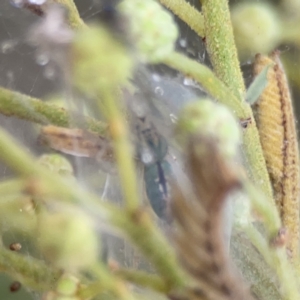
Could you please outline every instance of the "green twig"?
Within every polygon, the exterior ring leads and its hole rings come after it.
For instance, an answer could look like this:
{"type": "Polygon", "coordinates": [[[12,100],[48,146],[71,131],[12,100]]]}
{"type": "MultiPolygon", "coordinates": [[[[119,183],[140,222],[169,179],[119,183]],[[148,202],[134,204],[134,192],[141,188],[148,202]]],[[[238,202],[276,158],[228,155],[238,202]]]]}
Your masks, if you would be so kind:
{"type": "Polygon", "coordinates": [[[148,214],[140,210],[139,214],[137,214],[131,219],[119,217],[116,221],[119,228],[126,228],[127,234],[133,243],[138,241],[139,245],[138,245],[147,259],[152,262],[158,272],[166,283],[168,288],[178,288],[183,286],[186,282],[186,277],[178,263],[175,254],[173,250],[160,232],[154,225],[148,214]]]}
{"type": "Polygon", "coordinates": [[[230,14],[228,4],[228,0],[202,0],[202,12],[203,12],[205,28],[207,49],[216,74],[230,89],[234,94],[238,96],[240,100],[243,100],[243,95],[245,91],[245,86],[239,64],[236,47],[234,41],[233,31],[230,18],[230,14]]]}
{"type": "Polygon", "coordinates": [[[112,139],[114,143],[114,154],[116,158],[117,163],[120,177],[120,181],[122,188],[126,206],[129,212],[135,212],[139,206],[140,203],[138,195],[137,180],[134,163],[132,147],[129,141],[129,133],[128,126],[123,115],[121,108],[121,104],[116,93],[110,92],[112,93],[106,92],[103,96],[100,105],[104,105],[108,123],[112,139]]]}
{"type": "Polygon", "coordinates": [[[249,120],[249,125],[243,132],[243,149],[245,156],[247,165],[249,169],[249,176],[256,185],[256,186],[261,188],[272,204],[275,206],[273,199],[273,194],[267,169],[260,142],[259,136],[251,108],[246,101],[241,101],[220,79],[219,80],[209,68],[179,53],[174,53],[164,60],[164,63],[169,66],[198,81],[207,92],[215,99],[227,106],[239,120],[249,120]]]}
{"type": "Polygon", "coordinates": [[[106,132],[107,128],[103,123],[92,118],[80,116],[80,118],[76,118],[79,122],[74,124],[74,118],[71,118],[72,114],[67,111],[63,108],[58,106],[45,103],[38,99],[13,91],[0,87],[0,113],[1,113],[7,116],[14,116],[18,118],[27,120],[35,123],[44,125],[48,124],[52,124],[58,126],[65,127],[69,127],[72,125],[79,125],[96,133],[102,135],[106,132]]]}
{"type": "Polygon", "coordinates": [[[191,5],[187,2],[184,0],[159,0],[159,2],[167,8],[169,9],[183,21],[194,31],[201,37],[205,37],[204,24],[204,19],[202,14],[191,5]]]}
{"type": "Polygon", "coordinates": [[[142,287],[149,288],[152,290],[166,294],[169,290],[162,278],[156,275],[143,272],[143,271],[132,270],[126,269],[119,269],[114,272],[118,277],[119,277],[134,284],[138,285],[142,287]]]}
{"type": "Polygon", "coordinates": [[[129,291],[127,286],[115,276],[113,274],[109,273],[106,267],[100,263],[92,268],[93,274],[100,280],[83,287],[78,294],[80,298],[87,299],[93,298],[98,295],[108,290],[115,295],[117,299],[130,300],[134,300],[135,298],[129,291]]]}
{"type": "Polygon", "coordinates": [[[81,18],[78,11],[76,6],[73,0],[52,0],[52,2],[60,4],[67,8],[68,12],[68,22],[71,28],[76,29],[74,30],[80,29],[86,26],[84,22],[81,18]]]}
{"type": "Polygon", "coordinates": [[[299,299],[300,297],[296,280],[295,281],[294,271],[291,266],[286,257],[285,248],[281,249],[273,249],[269,247],[267,242],[257,229],[254,226],[250,225],[244,229],[246,233],[252,243],[262,255],[267,263],[275,270],[279,280],[281,286],[282,294],[286,300],[290,300],[299,299]]]}
{"type": "Polygon", "coordinates": [[[36,290],[43,291],[49,291],[54,286],[61,275],[61,271],[51,269],[51,268],[42,262],[36,259],[25,256],[0,247],[0,271],[4,272],[22,282],[28,287],[36,290]]]}
{"type": "Polygon", "coordinates": [[[193,60],[180,53],[174,52],[166,58],[163,63],[181,72],[185,75],[192,78],[201,84],[202,87],[214,98],[220,102],[228,106],[231,110],[236,116],[236,117],[242,119],[250,116],[245,110],[245,106],[233,92],[219,79],[215,75],[208,67],[193,60]]]}
{"type": "Polygon", "coordinates": [[[269,201],[265,197],[265,195],[260,192],[257,188],[248,181],[244,181],[243,184],[245,190],[248,196],[250,197],[253,209],[263,220],[264,227],[267,229],[268,233],[270,239],[274,238],[280,229],[281,227],[281,220],[276,206],[271,205],[269,201]]]}

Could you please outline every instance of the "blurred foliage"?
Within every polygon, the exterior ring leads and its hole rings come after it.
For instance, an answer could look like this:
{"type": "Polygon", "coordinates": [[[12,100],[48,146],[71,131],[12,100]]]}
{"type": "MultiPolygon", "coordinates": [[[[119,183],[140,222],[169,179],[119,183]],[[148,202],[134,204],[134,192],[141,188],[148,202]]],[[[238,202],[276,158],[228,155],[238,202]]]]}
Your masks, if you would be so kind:
{"type": "MultiPolygon", "coordinates": [[[[300,34],[300,6],[297,0],[267,1],[230,1],[230,8],[225,0],[184,1],[180,0],[152,0],[96,1],[87,7],[93,16],[87,27],[72,0],[28,1],[12,1],[15,6],[35,19],[31,28],[26,28],[26,40],[35,51],[35,60],[45,67],[45,74],[53,74],[62,82],[63,92],[57,98],[66,98],[66,105],[49,104],[4,87],[0,87],[0,113],[39,124],[62,126],[70,129],[51,126],[41,131],[40,139],[59,152],[89,158],[79,161],[69,156],[43,154],[38,160],[1,128],[0,158],[16,175],[0,182],[0,226],[2,233],[0,257],[0,270],[22,283],[23,287],[14,293],[9,291],[10,281],[5,277],[1,282],[0,299],[39,299],[43,296],[43,300],[124,299],[167,297],[171,299],[254,299],[245,284],[233,270],[227,254],[231,236],[231,255],[251,287],[252,292],[259,300],[280,299],[295,300],[299,295],[299,244],[290,249],[282,222],[295,242],[299,240],[299,218],[289,218],[299,214],[299,200],[297,196],[288,208],[289,199],[275,207],[279,184],[284,191],[299,192],[298,181],[292,185],[291,180],[299,175],[299,166],[294,156],[298,153],[296,134],[291,129],[296,121],[293,113],[283,115],[277,131],[289,132],[280,141],[283,145],[276,153],[284,166],[293,161],[274,185],[269,157],[275,157],[272,147],[264,147],[261,128],[256,126],[252,108],[245,100],[248,96],[244,82],[248,83],[247,70],[257,52],[266,55],[278,48],[284,50],[281,57],[297,99],[300,88],[300,34]],[[20,251],[8,250],[15,241],[22,244],[20,251]],[[171,89],[174,94],[168,104],[166,98],[171,89]],[[295,176],[288,176],[291,168],[295,176]],[[74,162],[74,170],[68,159],[74,162]]],[[[279,59],[272,57],[251,91],[255,103],[262,106],[270,84],[278,85],[279,113],[292,109],[284,72],[279,59]],[[270,75],[279,71],[281,78],[271,82],[270,75]]],[[[255,119],[262,123],[258,110],[255,119]]],[[[264,129],[273,122],[265,120],[264,129]]]]}

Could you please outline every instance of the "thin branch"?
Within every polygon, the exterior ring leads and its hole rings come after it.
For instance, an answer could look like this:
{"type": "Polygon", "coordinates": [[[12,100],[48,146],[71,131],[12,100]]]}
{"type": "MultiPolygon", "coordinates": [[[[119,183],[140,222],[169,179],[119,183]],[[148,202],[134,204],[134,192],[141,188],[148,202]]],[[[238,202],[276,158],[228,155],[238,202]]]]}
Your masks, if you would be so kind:
{"type": "Polygon", "coordinates": [[[262,218],[264,226],[267,230],[270,239],[274,237],[278,232],[281,227],[281,220],[277,208],[273,205],[266,199],[264,194],[259,191],[254,185],[247,181],[243,181],[243,187],[245,190],[251,201],[252,206],[255,212],[262,218]]]}
{"type": "MultiPolygon", "coordinates": [[[[58,106],[46,103],[38,99],[13,91],[0,87],[0,113],[1,113],[7,116],[14,116],[18,118],[27,120],[41,125],[52,124],[57,126],[66,127],[74,126],[74,118],[70,117],[71,113],[70,113],[63,108],[58,106]]],[[[96,133],[102,135],[106,132],[107,127],[101,122],[89,117],[81,117],[75,119],[79,122],[76,124],[96,133]]]]}
{"type": "Polygon", "coordinates": [[[159,277],[159,276],[143,272],[143,271],[124,269],[119,269],[114,272],[114,273],[119,277],[131,283],[138,285],[142,287],[150,288],[150,289],[158,292],[167,293],[169,290],[168,286],[165,283],[162,278],[159,277]]]}
{"type": "MultiPolygon", "coordinates": [[[[103,92],[103,96],[99,104],[99,108],[103,104],[106,108],[107,120],[109,127],[110,135],[112,139],[114,148],[114,155],[116,158],[124,199],[126,208],[129,212],[135,212],[140,205],[137,184],[137,175],[135,169],[132,147],[131,146],[129,136],[129,129],[122,112],[121,102],[117,95],[113,91],[109,92],[107,90],[103,92]]],[[[98,86],[102,86],[100,82],[98,86]]]]}
{"type": "Polygon", "coordinates": [[[215,99],[229,107],[238,118],[241,119],[249,117],[248,111],[245,111],[245,106],[233,92],[213,73],[213,71],[203,64],[199,63],[194,60],[189,58],[184,55],[177,52],[174,52],[166,58],[163,63],[181,72],[185,75],[192,78],[201,84],[202,87],[215,99]]]}

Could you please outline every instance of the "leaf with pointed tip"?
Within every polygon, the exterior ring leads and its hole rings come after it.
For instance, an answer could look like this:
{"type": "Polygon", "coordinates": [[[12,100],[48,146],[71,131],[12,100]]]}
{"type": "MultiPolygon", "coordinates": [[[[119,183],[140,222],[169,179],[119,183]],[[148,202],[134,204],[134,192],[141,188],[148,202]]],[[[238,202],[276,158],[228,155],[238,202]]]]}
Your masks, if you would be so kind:
{"type": "Polygon", "coordinates": [[[271,65],[267,65],[269,66],[264,67],[264,69],[256,76],[254,80],[251,84],[246,93],[246,101],[251,105],[252,105],[256,102],[263,91],[266,87],[268,82],[268,78],[267,77],[268,71],[271,65]]]}

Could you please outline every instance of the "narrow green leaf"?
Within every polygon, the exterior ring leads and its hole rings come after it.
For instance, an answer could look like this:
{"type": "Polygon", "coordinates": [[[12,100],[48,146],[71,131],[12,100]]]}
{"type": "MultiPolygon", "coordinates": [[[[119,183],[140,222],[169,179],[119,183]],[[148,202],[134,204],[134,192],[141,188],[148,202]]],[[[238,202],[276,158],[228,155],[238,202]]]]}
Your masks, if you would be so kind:
{"type": "Polygon", "coordinates": [[[258,76],[255,77],[255,78],[248,89],[246,93],[246,101],[251,105],[252,105],[256,102],[263,91],[266,88],[268,81],[267,77],[268,71],[271,65],[268,65],[260,72],[258,76]]]}

